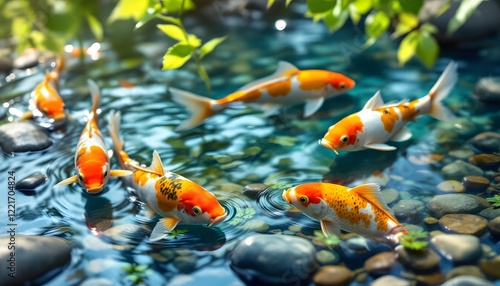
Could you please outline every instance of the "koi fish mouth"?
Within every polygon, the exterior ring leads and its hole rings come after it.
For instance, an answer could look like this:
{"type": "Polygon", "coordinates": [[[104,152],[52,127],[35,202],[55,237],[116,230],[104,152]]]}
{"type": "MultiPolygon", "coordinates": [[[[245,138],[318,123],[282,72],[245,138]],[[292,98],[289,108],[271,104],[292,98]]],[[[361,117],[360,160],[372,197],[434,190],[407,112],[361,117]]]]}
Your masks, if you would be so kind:
{"type": "Polygon", "coordinates": [[[336,155],[339,155],[338,151],[335,149],[331,143],[323,138],[324,139],[319,139],[318,143],[323,146],[329,149],[333,150],[336,155]]]}
{"type": "Polygon", "coordinates": [[[208,227],[210,227],[225,220],[227,216],[227,214],[224,214],[222,215],[210,220],[210,224],[209,222],[208,227]]]}
{"type": "Polygon", "coordinates": [[[289,204],[291,204],[291,199],[289,197],[289,189],[285,190],[284,190],[282,194],[282,198],[289,204]]]}
{"type": "Polygon", "coordinates": [[[103,190],[102,186],[100,186],[96,187],[86,188],[87,193],[94,194],[100,193],[103,190]]]}

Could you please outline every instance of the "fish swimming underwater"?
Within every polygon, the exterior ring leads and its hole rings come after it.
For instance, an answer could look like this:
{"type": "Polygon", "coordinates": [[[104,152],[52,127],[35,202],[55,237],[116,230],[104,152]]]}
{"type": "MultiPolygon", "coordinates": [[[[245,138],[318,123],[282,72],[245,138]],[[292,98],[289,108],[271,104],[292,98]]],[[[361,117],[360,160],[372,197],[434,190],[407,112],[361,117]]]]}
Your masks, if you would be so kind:
{"type": "Polygon", "coordinates": [[[213,194],[196,183],[172,172],[165,171],[160,158],[156,150],[153,153],[152,164],[148,167],[141,167],[137,161],[131,159],[123,149],[123,142],[119,136],[120,113],[110,112],[108,119],[110,132],[120,165],[124,169],[132,170],[134,175],[124,178],[128,185],[136,190],[138,197],[151,209],[162,217],[154,228],[150,237],[150,241],[157,241],[163,238],[176,227],[177,223],[196,224],[207,224],[210,226],[223,221],[226,217],[225,209],[221,206],[217,199],[213,194]]]}
{"type": "Polygon", "coordinates": [[[362,110],[356,113],[349,115],[330,127],[319,143],[325,147],[331,149],[338,155],[338,150],[347,151],[356,151],[369,148],[384,151],[396,150],[396,147],[385,144],[386,141],[392,140],[397,142],[401,142],[410,139],[412,135],[410,131],[405,125],[410,121],[414,121],[419,115],[428,114],[440,120],[452,120],[454,116],[441,102],[450,92],[457,81],[457,64],[454,62],[450,62],[440,77],[427,95],[421,98],[411,101],[406,101],[394,104],[384,104],[379,91],[365,104],[362,110]]]}
{"type": "Polygon", "coordinates": [[[203,97],[181,90],[173,88],[169,88],[173,101],[186,107],[191,116],[180,124],[176,130],[185,130],[193,128],[201,124],[208,118],[234,104],[259,104],[265,111],[266,115],[274,114],[281,107],[305,102],[304,116],[307,117],[315,113],[322,105],[326,98],[335,96],[346,92],[355,86],[355,81],[342,74],[325,70],[300,70],[291,64],[283,61],[280,61],[276,72],[269,76],[250,83],[221,99],[217,100],[203,97]]]}
{"type": "Polygon", "coordinates": [[[50,72],[47,70],[44,78],[41,83],[39,83],[31,93],[30,108],[31,110],[27,112],[18,119],[22,120],[37,117],[46,117],[56,122],[63,122],[66,120],[67,116],[65,109],[65,105],[62,99],[59,95],[58,88],[59,90],[59,76],[64,64],[62,57],[57,57],[56,69],[50,72]]]}
{"type": "Polygon", "coordinates": [[[97,112],[99,100],[99,89],[96,83],[91,80],[87,80],[92,97],[93,107],[87,119],[87,123],[79,139],[77,146],[74,163],[77,174],[58,183],[56,187],[73,183],[78,181],[88,193],[95,194],[101,192],[104,188],[110,177],[114,177],[127,176],[133,173],[127,170],[110,170],[110,160],[107,152],[107,148],[102,135],[98,128],[97,119],[97,112]]]}
{"type": "Polygon", "coordinates": [[[404,227],[398,222],[393,213],[384,201],[380,193],[380,186],[376,184],[366,184],[351,188],[339,185],[328,183],[305,183],[283,191],[282,197],[289,204],[294,206],[306,215],[312,218],[320,221],[322,231],[327,238],[334,234],[338,236],[341,229],[371,238],[398,243],[400,235],[406,234],[404,227]]]}

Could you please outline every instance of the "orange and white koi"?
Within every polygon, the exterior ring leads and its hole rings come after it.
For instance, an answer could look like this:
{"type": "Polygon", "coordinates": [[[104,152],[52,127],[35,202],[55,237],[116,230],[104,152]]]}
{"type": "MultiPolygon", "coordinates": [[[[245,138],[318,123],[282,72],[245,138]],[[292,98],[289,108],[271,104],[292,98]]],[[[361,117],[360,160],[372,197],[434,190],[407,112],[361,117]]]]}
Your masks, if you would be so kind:
{"type": "Polygon", "coordinates": [[[407,233],[405,229],[397,220],[392,211],[383,200],[380,191],[380,186],[376,184],[366,184],[351,188],[335,184],[314,182],[312,183],[307,183],[285,190],[282,195],[283,199],[289,204],[294,206],[307,216],[320,221],[322,231],[326,237],[333,235],[339,236],[341,229],[347,231],[356,233],[360,235],[375,239],[398,243],[399,236],[407,233]]]}
{"type": "Polygon", "coordinates": [[[283,61],[280,61],[276,72],[269,76],[250,83],[242,87],[237,91],[232,93],[221,99],[216,100],[202,97],[185,91],[173,88],[169,88],[173,101],[187,108],[191,116],[180,124],[176,130],[185,130],[193,128],[201,124],[208,118],[232,105],[239,104],[260,104],[265,111],[266,115],[272,115],[283,106],[296,104],[305,102],[304,118],[310,116],[316,112],[322,105],[326,98],[336,96],[346,92],[355,86],[355,81],[342,74],[325,70],[300,70],[291,64],[283,61]]]}
{"type": "Polygon", "coordinates": [[[123,150],[123,142],[119,136],[120,113],[110,112],[108,119],[110,133],[118,158],[121,168],[133,171],[133,175],[129,177],[123,177],[127,184],[135,190],[139,198],[143,202],[157,214],[163,217],[155,226],[150,237],[150,241],[156,241],[163,238],[176,227],[178,223],[195,224],[207,224],[210,226],[223,221],[226,217],[226,212],[217,199],[212,193],[196,183],[175,173],[171,172],[165,171],[158,152],[154,150],[151,166],[147,167],[140,166],[138,162],[130,158],[127,153],[123,150]]]}
{"type": "Polygon", "coordinates": [[[428,114],[440,120],[450,120],[454,118],[453,113],[440,103],[450,92],[457,81],[457,64],[454,62],[450,62],[440,77],[427,95],[421,98],[411,101],[406,101],[394,104],[384,104],[379,91],[366,103],[362,110],[356,113],[349,115],[330,127],[319,143],[325,147],[331,149],[337,154],[337,150],[348,151],[356,151],[369,148],[384,151],[396,150],[396,147],[384,144],[387,141],[392,140],[397,142],[401,142],[410,139],[412,135],[409,129],[405,125],[410,121],[414,121],[419,115],[428,114]]]}
{"type": "Polygon", "coordinates": [[[110,177],[114,177],[127,176],[133,173],[127,170],[110,170],[110,159],[107,152],[107,148],[103,137],[98,127],[97,120],[97,114],[100,95],[99,89],[96,83],[91,80],[87,80],[92,97],[92,110],[87,119],[87,124],[82,132],[77,145],[74,163],[77,174],[58,183],[56,187],[73,183],[78,181],[84,189],[89,193],[94,194],[101,192],[106,185],[110,177]]]}
{"type": "Polygon", "coordinates": [[[39,117],[43,116],[47,117],[56,122],[65,122],[67,115],[65,111],[65,105],[58,92],[59,86],[59,75],[64,65],[62,57],[57,58],[56,68],[52,72],[47,71],[42,82],[35,87],[31,94],[30,106],[30,110],[20,117],[21,120],[31,118],[37,116],[39,117]]]}

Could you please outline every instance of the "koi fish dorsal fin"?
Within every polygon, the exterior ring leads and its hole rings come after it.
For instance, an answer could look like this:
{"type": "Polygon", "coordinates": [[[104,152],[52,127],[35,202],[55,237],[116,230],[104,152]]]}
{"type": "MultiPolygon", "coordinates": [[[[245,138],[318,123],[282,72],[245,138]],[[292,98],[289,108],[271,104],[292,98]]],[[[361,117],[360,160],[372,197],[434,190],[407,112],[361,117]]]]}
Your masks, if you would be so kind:
{"type": "Polygon", "coordinates": [[[349,191],[361,197],[386,213],[389,217],[395,221],[397,221],[392,210],[388,206],[384,200],[380,192],[380,187],[378,184],[370,183],[369,184],[365,184],[349,189],[349,191]]]}
{"type": "Polygon", "coordinates": [[[384,105],[383,99],[382,99],[380,90],[379,90],[367,101],[362,110],[373,110],[384,105]]]}
{"type": "Polygon", "coordinates": [[[161,159],[157,151],[155,149],[153,152],[152,162],[150,166],[147,168],[151,171],[161,176],[163,176],[165,173],[161,159]]]}
{"type": "Polygon", "coordinates": [[[268,81],[282,77],[299,72],[299,69],[292,64],[285,61],[281,61],[278,63],[278,67],[276,71],[272,74],[266,77],[256,80],[245,85],[238,90],[245,90],[268,81]]]}
{"type": "Polygon", "coordinates": [[[91,112],[89,116],[89,120],[94,120],[98,107],[100,97],[100,93],[99,88],[95,81],[88,79],[87,81],[91,95],[92,99],[92,107],[91,112]]]}

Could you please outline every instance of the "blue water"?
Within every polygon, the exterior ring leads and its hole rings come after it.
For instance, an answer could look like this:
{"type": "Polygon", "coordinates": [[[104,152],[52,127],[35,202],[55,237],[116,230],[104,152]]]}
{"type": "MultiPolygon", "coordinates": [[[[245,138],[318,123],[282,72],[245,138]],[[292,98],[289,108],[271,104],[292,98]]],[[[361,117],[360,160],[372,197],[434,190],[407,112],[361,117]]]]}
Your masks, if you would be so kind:
{"type": "MultiPolygon", "coordinates": [[[[444,50],[434,67],[428,70],[415,60],[402,67],[396,62],[396,43],[385,37],[367,50],[360,50],[364,40],[362,32],[350,26],[332,35],[321,25],[300,17],[292,18],[284,31],[275,30],[273,21],[232,22],[223,28],[204,25],[191,17],[186,24],[203,37],[229,35],[229,39],[203,60],[212,81],[212,92],[207,93],[192,63],[176,71],[160,71],[161,55],[171,43],[158,32],[137,36],[134,48],[140,53],[120,59],[110,45],[103,44],[101,58],[96,61],[87,60],[83,70],[76,59],[71,59],[62,77],[61,94],[74,120],[65,131],[51,133],[52,146],[44,151],[0,157],[0,175],[14,169],[19,180],[35,173],[47,174],[49,180],[31,197],[18,192],[16,197],[18,233],[65,237],[74,245],[72,263],[48,285],[73,285],[108,280],[115,284],[131,284],[121,267],[133,263],[148,265],[150,271],[144,276],[147,284],[192,285],[242,285],[229,266],[228,254],[239,238],[257,232],[243,226],[248,222],[256,220],[266,223],[268,228],[259,232],[296,235],[289,227],[300,226],[304,234],[310,237],[320,224],[300,214],[293,212],[280,197],[283,188],[310,181],[328,181],[352,186],[367,181],[383,182],[384,188],[397,188],[401,197],[427,201],[437,193],[435,186],[443,181],[439,170],[452,159],[446,154],[452,150],[467,148],[467,139],[482,131],[499,131],[498,110],[483,105],[470,96],[474,85],[480,77],[500,74],[500,46],[494,45],[472,50],[444,50]],[[53,185],[74,173],[73,158],[77,141],[84,124],[84,118],[91,104],[85,82],[88,77],[94,78],[102,89],[99,126],[107,138],[106,114],[112,109],[122,111],[121,134],[125,141],[125,149],[133,158],[149,166],[153,149],[158,150],[166,169],[174,171],[199,183],[214,193],[228,212],[228,219],[212,228],[181,225],[177,228],[188,232],[155,244],[148,244],[147,238],[158,217],[150,216],[134,194],[118,179],[111,179],[103,192],[96,196],[85,194],[77,184],[54,190],[53,185]],[[175,132],[174,128],[186,117],[186,110],[170,101],[166,87],[172,86],[219,99],[249,82],[272,73],[281,59],[290,62],[302,69],[326,69],[343,73],[356,80],[356,87],[346,95],[328,100],[320,110],[310,118],[302,118],[302,105],[291,107],[270,118],[252,108],[227,110],[209,119],[203,126],[184,133],[175,132]],[[397,152],[367,151],[337,155],[317,144],[329,126],[348,114],[359,110],[378,89],[386,102],[425,96],[450,60],[459,62],[459,82],[445,103],[457,114],[473,123],[472,135],[462,133],[456,127],[425,116],[409,125],[414,135],[410,141],[398,144],[397,152]],[[242,187],[250,183],[264,183],[270,186],[257,200],[241,195],[242,187]],[[446,156],[442,161],[421,165],[413,164],[411,157],[425,157],[431,153],[446,156]],[[192,268],[180,270],[173,261],[182,255],[196,261],[192,268]],[[440,144],[438,139],[443,129],[457,135],[455,140],[440,144]],[[122,87],[119,80],[128,80],[134,87],[122,87]],[[225,161],[218,164],[221,155],[225,161]]],[[[14,109],[26,110],[30,90],[41,80],[41,69],[33,68],[35,75],[4,84],[0,98],[14,109]]],[[[482,241],[500,252],[498,244],[483,236],[482,241]]],[[[358,263],[347,257],[343,257],[345,263],[355,269],[358,263]]],[[[0,186],[6,186],[6,176],[1,175],[0,186]]],[[[410,222],[429,230],[422,222],[410,222]]],[[[451,265],[443,262],[442,269],[450,269],[451,265]]],[[[400,269],[394,269],[392,274],[401,276],[400,269]]],[[[1,216],[0,223],[6,224],[6,216],[1,216]]]]}

